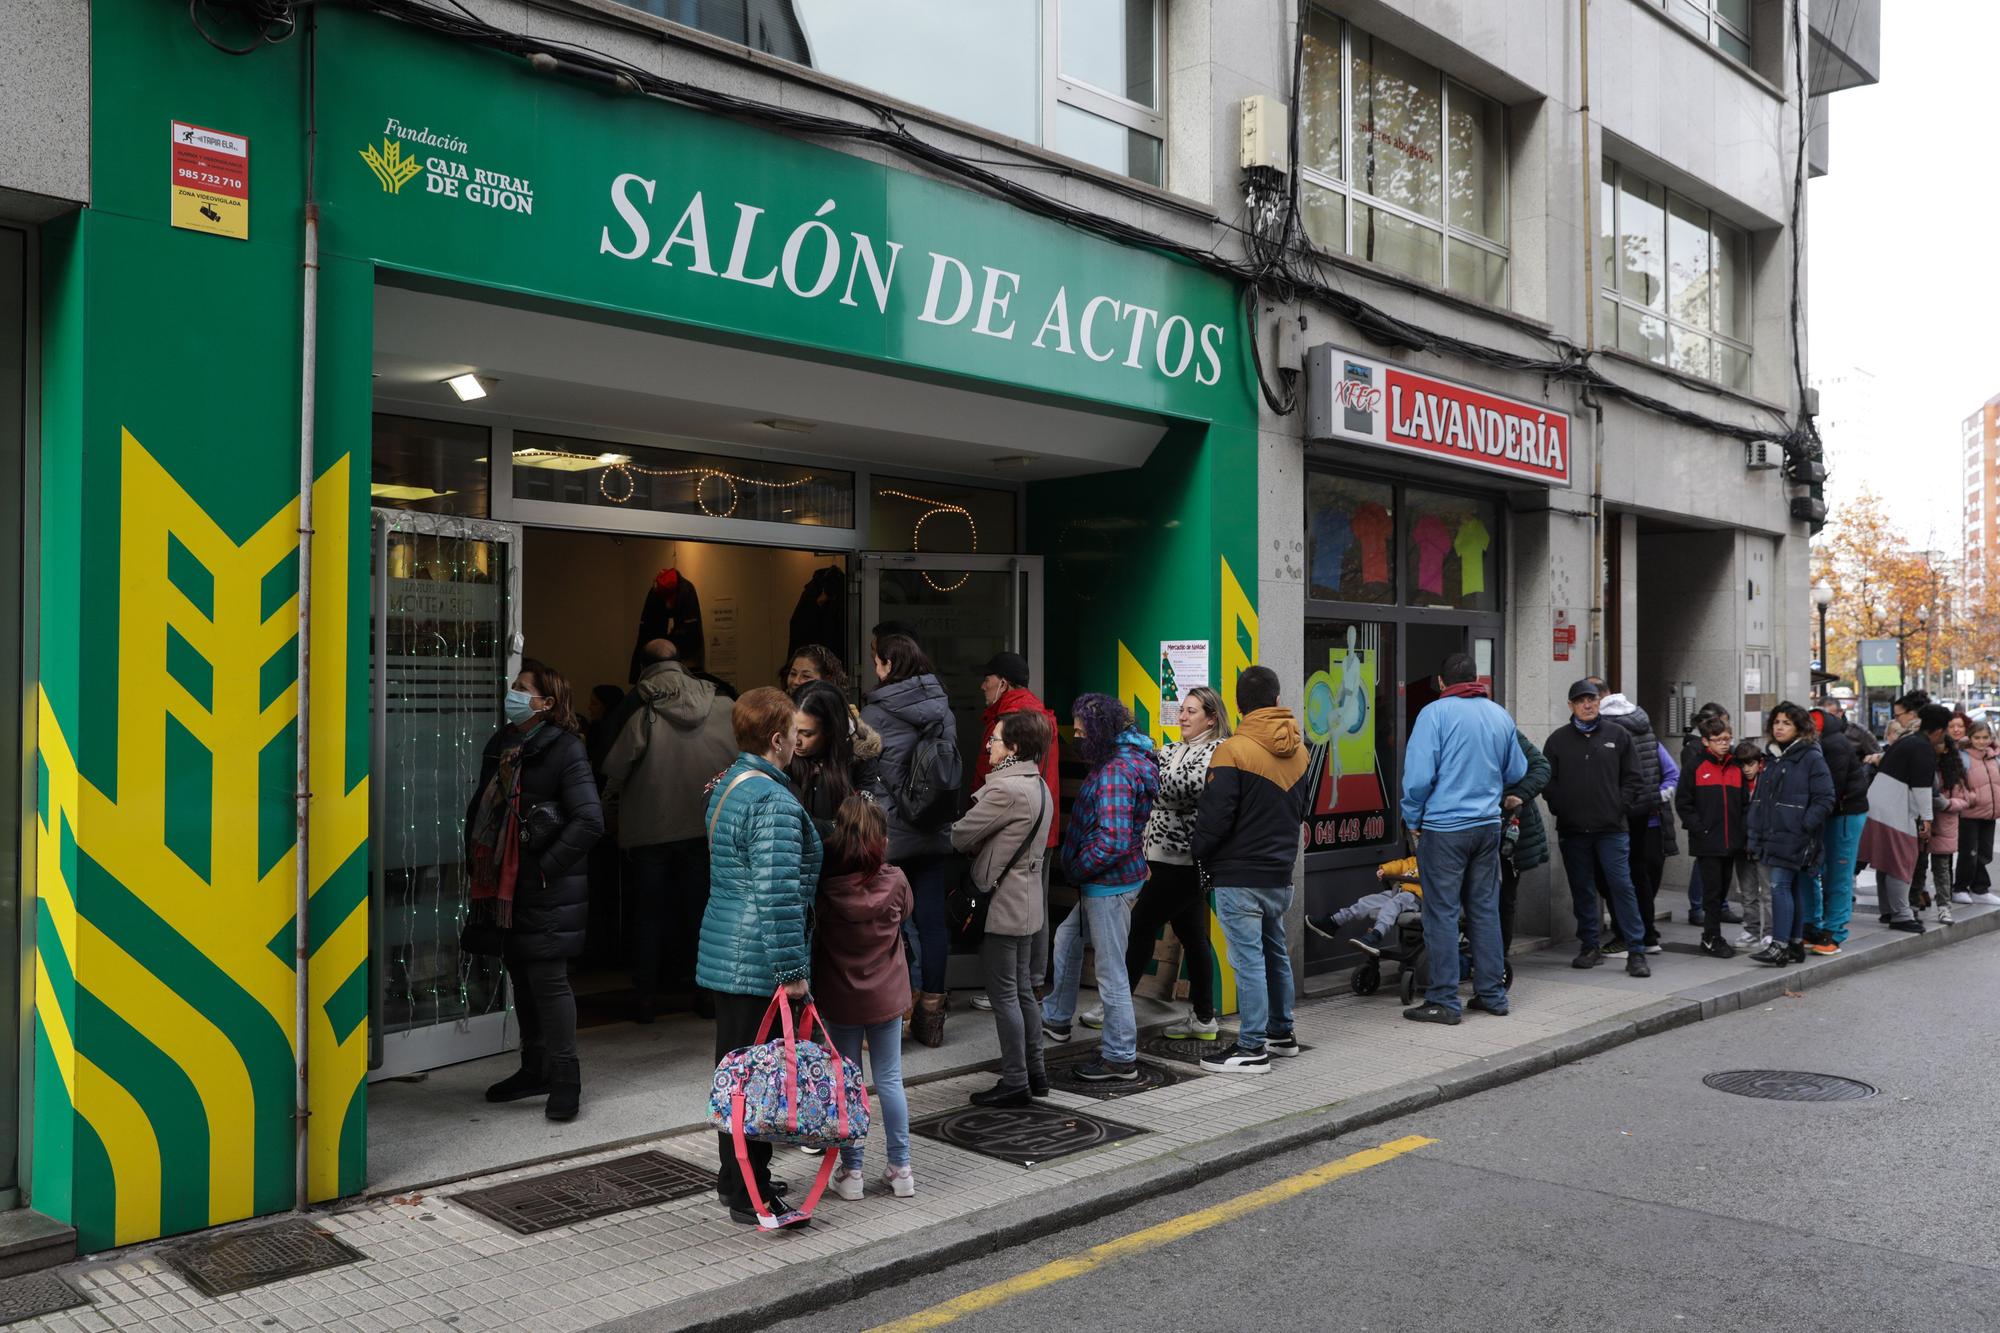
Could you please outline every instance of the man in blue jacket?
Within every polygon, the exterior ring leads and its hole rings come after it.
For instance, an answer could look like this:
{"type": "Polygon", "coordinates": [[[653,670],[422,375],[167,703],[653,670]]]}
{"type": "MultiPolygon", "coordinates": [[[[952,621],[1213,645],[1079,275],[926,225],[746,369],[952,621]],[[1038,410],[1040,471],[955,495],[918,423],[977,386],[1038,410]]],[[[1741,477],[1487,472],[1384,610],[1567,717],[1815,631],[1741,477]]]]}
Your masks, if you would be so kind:
{"type": "Polygon", "coordinates": [[[1502,801],[1508,787],[1524,778],[1528,766],[1511,717],[1489,697],[1470,656],[1459,652],[1445,659],[1440,672],[1441,696],[1421,710],[1406,749],[1401,812],[1404,826],[1415,840],[1422,890],[1422,913],[1429,972],[1425,1003],[1403,1011],[1408,1020],[1455,1025],[1460,1022],[1459,947],[1461,916],[1472,945],[1476,997],[1472,1007],[1497,1015],[1508,1013],[1499,912],[1502,801]]]}

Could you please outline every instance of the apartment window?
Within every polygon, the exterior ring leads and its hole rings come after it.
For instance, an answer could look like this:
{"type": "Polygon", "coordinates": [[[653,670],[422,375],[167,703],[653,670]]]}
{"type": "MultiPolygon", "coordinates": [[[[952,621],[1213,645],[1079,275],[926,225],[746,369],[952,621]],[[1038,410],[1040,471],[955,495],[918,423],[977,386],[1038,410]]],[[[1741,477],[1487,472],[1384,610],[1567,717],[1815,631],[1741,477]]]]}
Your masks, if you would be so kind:
{"type": "Polygon", "coordinates": [[[1606,163],[1600,187],[1599,226],[1602,343],[1684,373],[1742,389],[1749,385],[1750,342],[1748,235],[1706,209],[1615,163],[1606,163]]]}
{"type": "Polygon", "coordinates": [[[1747,64],[1751,59],[1751,39],[1750,0],[1655,0],[1672,17],[1730,56],[1747,64]]]}
{"type": "Polygon", "coordinates": [[[1162,0],[983,0],[973,5],[932,0],[621,0],[632,7],[818,70],[873,90],[1152,184],[1163,185],[1165,121],[1162,111],[1162,0]]]}
{"type": "Polygon", "coordinates": [[[1495,306],[1508,304],[1507,140],[1504,108],[1382,40],[1315,9],[1308,16],[1301,97],[1301,213],[1307,236],[1321,249],[1359,257],[1495,306]]]}

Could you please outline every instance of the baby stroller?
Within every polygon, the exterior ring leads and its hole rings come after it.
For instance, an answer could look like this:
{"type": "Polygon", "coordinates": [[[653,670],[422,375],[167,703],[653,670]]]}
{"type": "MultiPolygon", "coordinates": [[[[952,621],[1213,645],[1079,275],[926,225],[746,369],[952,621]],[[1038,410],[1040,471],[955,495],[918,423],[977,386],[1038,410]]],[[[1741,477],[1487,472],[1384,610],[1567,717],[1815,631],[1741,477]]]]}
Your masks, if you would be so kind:
{"type": "MultiPolygon", "coordinates": [[[[1398,968],[1394,978],[1400,981],[1402,1002],[1406,1005],[1414,1004],[1419,987],[1427,984],[1427,956],[1420,909],[1412,908],[1398,916],[1395,941],[1356,967],[1350,978],[1350,987],[1355,995],[1366,996],[1378,992],[1383,979],[1383,963],[1392,963],[1398,968]]],[[[1459,945],[1461,981],[1472,977],[1471,944],[1462,930],[1459,945]]],[[[1504,961],[1503,989],[1510,989],[1515,975],[1510,958],[1504,961]]]]}

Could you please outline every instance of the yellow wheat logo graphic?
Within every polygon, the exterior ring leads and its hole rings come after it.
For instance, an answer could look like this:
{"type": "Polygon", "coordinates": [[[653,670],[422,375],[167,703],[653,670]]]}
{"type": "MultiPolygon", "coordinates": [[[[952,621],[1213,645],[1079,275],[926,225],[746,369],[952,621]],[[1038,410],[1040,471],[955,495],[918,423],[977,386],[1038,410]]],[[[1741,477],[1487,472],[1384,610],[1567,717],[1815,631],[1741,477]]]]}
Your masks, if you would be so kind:
{"type": "Polygon", "coordinates": [[[423,164],[414,157],[404,157],[401,144],[385,139],[380,152],[372,145],[360,151],[360,155],[372,170],[386,192],[394,194],[424,169],[423,164]]]}

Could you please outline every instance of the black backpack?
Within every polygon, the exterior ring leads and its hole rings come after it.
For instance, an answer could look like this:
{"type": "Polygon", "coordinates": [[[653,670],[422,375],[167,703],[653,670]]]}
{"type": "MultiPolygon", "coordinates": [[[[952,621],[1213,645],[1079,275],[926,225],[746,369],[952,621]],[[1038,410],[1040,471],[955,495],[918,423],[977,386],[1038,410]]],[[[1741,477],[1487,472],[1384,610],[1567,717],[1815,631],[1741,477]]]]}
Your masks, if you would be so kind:
{"type": "Polygon", "coordinates": [[[892,795],[896,813],[905,824],[918,831],[933,832],[947,826],[957,815],[957,798],[963,779],[963,767],[953,731],[952,719],[927,723],[913,746],[902,778],[892,795]]]}

